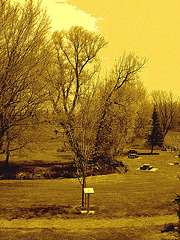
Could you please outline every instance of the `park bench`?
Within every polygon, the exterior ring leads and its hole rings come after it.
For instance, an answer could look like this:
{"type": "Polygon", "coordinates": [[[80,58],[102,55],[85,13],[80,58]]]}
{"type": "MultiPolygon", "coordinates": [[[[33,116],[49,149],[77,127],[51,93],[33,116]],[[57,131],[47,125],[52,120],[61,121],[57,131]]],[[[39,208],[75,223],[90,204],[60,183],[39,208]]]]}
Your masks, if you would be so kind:
{"type": "Polygon", "coordinates": [[[148,164],[143,164],[140,168],[140,170],[151,170],[153,167],[148,164]]]}
{"type": "Polygon", "coordinates": [[[128,157],[128,158],[133,159],[138,158],[138,155],[136,154],[130,154],[128,157]]]}
{"type": "Polygon", "coordinates": [[[129,150],[128,153],[133,154],[137,154],[137,151],[135,150],[129,150]]]}
{"type": "Polygon", "coordinates": [[[179,162],[174,162],[174,165],[179,165],[179,162]]]}

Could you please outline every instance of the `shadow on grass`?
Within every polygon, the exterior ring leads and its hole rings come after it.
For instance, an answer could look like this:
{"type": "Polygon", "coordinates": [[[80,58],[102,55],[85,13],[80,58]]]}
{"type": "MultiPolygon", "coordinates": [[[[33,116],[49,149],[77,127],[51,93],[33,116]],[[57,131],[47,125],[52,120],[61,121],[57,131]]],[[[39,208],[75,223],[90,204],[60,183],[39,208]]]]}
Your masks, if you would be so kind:
{"type": "Polygon", "coordinates": [[[76,177],[75,172],[76,174],[76,167],[74,163],[72,162],[59,163],[55,162],[46,163],[42,161],[37,160],[30,163],[26,162],[21,163],[23,164],[18,164],[12,163],[8,166],[6,166],[1,161],[0,166],[0,179],[20,179],[18,180],[25,179],[54,179],[63,177],[67,178],[71,178],[76,177]]]}
{"type": "Polygon", "coordinates": [[[159,155],[159,153],[138,153],[138,155],[153,155],[151,156],[155,155],[159,155]]]}
{"type": "Polygon", "coordinates": [[[0,216],[3,216],[3,218],[6,218],[10,220],[15,219],[23,218],[27,219],[44,217],[48,218],[61,214],[67,214],[72,212],[72,207],[68,206],[60,205],[42,205],[40,206],[23,207],[19,207],[15,209],[11,208],[1,208],[0,211],[0,216]]]}
{"type": "MultiPolygon", "coordinates": [[[[55,162],[45,162],[42,160],[32,160],[31,162],[25,161],[21,163],[15,163],[11,162],[8,167],[2,162],[0,162],[0,180],[7,179],[14,179],[21,180],[25,179],[29,180],[38,179],[46,179],[69,178],[76,178],[77,176],[77,164],[75,161],[61,162],[53,161],[55,162]]],[[[94,165],[92,164],[94,163],[89,162],[87,166],[87,173],[86,171],[87,176],[98,175],[104,175],[113,173],[117,172],[119,173],[128,171],[127,170],[127,166],[122,163],[124,162],[115,160],[111,162],[104,162],[100,164],[94,165]]]]}

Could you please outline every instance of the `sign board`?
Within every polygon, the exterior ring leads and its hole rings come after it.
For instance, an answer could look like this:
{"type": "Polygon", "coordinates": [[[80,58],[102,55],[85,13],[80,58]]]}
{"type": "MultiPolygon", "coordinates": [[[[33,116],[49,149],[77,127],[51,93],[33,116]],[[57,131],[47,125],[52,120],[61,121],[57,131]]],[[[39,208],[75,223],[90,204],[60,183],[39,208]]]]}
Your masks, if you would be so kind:
{"type": "Polygon", "coordinates": [[[94,189],[92,188],[84,188],[84,193],[87,194],[94,194],[94,189]]]}

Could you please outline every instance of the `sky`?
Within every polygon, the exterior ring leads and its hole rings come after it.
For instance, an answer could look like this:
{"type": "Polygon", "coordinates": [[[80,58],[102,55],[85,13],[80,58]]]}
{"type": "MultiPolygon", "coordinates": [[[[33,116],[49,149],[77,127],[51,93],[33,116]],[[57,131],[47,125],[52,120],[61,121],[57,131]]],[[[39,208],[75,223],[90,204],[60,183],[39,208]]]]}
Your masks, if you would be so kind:
{"type": "Polygon", "coordinates": [[[92,31],[96,31],[104,36],[109,43],[107,47],[101,50],[100,55],[102,59],[103,68],[108,70],[115,63],[115,59],[117,59],[125,53],[133,53],[141,57],[146,57],[148,61],[145,68],[140,75],[141,79],[148,91],[157,90],[163,90],[167,91],[171,90],[175,95],[180,95],[180,8],[180,0],[95,0],[43,0],[43,4],[47,7],[47,11],[52,20],[52,31],[56,30],[67,29],[74,25],[81,25],[88,30],[92,31]]]}

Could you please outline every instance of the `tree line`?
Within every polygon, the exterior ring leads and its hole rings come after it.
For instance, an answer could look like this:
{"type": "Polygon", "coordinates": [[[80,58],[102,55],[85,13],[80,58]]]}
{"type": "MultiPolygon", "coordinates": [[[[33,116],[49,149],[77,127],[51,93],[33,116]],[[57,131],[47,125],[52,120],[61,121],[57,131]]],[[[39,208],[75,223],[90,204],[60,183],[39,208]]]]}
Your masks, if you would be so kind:
{"type": "Polygon", "coordinates": [[[40,133],[33,131],[40,124],[48,118],[63,128],[66,137],[80,176],[85,177],[89,166],[96,169],[101,168],[111,171],[117,166],[115,155],[122,153],[125,146],[137,138],[144,138],[150,129],[152,112],[155,106],[159,119],[160,125],[164,138],[168,131],[174,127],[180,125],[179,121],[180,107],[179,102],[171,92],[155,91],[149,96],[140,79],[140,73],[146,65],[147,59],[131,54],[123,54],[115,63],[113,69],[108,69],[108,73],[103,77],[101,73],[101,62],[99,56],[100,51],[108,45],[103,36],[98,33],[88,31],[80,26],[73,26],[68,30],[56,31],[51,34],[51,23],[46,11],[42,6],[41,1],[25,0],[24,4],[13,3],[9,0],[0,0],[0,78],[0,152],[6,154],[6,164],[8,165],[10,152],[24,147],[29,143],[40,138],[40,133]]]}

